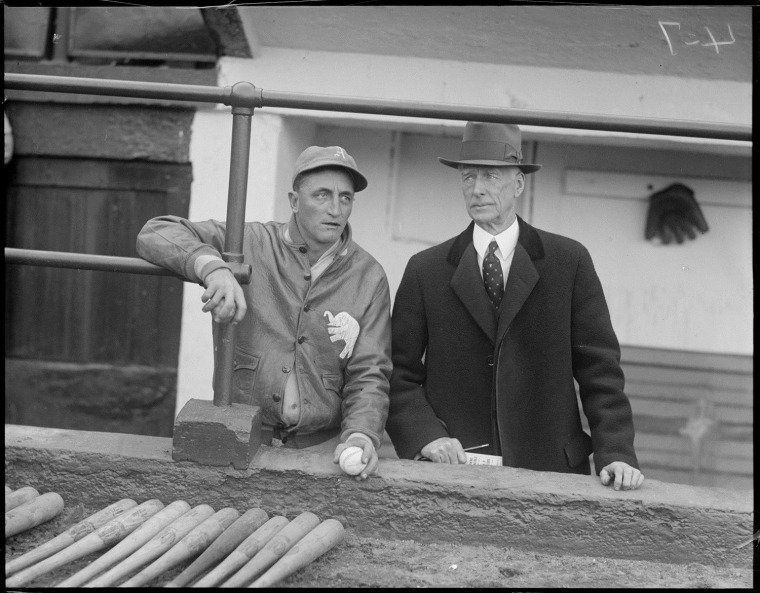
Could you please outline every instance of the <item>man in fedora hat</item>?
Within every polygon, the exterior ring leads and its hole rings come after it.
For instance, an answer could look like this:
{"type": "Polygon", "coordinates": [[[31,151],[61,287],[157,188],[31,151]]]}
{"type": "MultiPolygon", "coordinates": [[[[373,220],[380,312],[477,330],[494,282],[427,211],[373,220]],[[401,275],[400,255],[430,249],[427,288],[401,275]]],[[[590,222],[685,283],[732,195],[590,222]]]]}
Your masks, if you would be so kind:
{"type": "Polygon", "coordinates": [[[395,297],[392,319],[393,370],[387,431],[400,458],[422,458],[441,463],[466,463],[465,449],[501,457],[503,465],[546,471],[589,474],[591,453],[602,483],[618,489],[636,489],[643,481],[633,447],[634,431],[630,404],[624,392],[619,348],[601,286],[588,251],[576,241],[532,227],[515,214],[516,201],[525,188],[525,175],[536,172],[541,165],[522,163],[520,128],[515,125],[467,122],[458,161],[438,157],[442,164],[459,170],[466,210],[473,221],[463,233],[411,257],[395,297]],[[591,430],[590,437],[583,431],[574,380],[591,430]]]}
{"type": "Polygon", "coordinates": [[[232,401],[262,407],[262,443],[276,446],[317,448],[333,453],[334,463],[346,446],[361,446],[367,466],[356,479],[365,479],[377,469],[380,444],[387,415],[390,372],[390,294],[385,272],[374,258],[354,242],[348,220],[353,208],[354,195],[369,185],[354,160],[341,146],[312,146],[303,151],[294,165],[292,188],[288,195],[292,216],[288,222],[245,223],[243,259],[252,266],[251,281],[242,288],[222,258],[226,224],[218,221],[193,222],[171,215],[148,220],[137,238],[138,255],[205,287],[202,310],[213,315],[215,341],[219,323],[238,323],[232,382],[232,401]]]}

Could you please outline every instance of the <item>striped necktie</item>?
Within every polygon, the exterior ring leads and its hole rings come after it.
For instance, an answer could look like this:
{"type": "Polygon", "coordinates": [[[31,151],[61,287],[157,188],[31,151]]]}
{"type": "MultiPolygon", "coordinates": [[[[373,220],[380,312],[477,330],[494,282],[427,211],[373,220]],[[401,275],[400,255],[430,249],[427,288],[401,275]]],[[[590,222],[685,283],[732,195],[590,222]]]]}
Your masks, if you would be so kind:
{"type": "Polygon", "coordinates": [[[495,253],[498,246],[494,239],[489,245],[487,253],[483,261],[483,278],[487,294],[495,309],[498,309],[504,293],[503,271],[499,260],[495,253]]]}

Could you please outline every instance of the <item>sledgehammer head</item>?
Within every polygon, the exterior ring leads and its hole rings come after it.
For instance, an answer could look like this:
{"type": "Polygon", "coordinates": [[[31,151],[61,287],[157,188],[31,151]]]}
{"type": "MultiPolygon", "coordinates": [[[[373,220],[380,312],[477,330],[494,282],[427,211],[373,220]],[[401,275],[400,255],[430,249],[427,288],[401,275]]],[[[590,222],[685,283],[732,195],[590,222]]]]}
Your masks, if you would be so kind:
{"type": "Polygon", "coordinates": [[[191,399],[184,406],[175,420],[173,436],[173,451],[172,456],[175,461],[192,461],[203,465],[224,466],[232,464],[235,469],[247,469],[261,442],[261,409],[257,406],[235,403],[223,406],[216,406],[212,400],[191,399]]]}

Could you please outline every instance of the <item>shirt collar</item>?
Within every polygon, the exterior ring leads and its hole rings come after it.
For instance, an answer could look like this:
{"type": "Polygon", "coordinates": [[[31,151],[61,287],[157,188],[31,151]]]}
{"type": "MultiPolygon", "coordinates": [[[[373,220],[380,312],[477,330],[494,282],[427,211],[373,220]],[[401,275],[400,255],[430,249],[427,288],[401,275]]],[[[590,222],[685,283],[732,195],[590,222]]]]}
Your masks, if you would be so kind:
{"type": "Polygon", "coordinates": [[[519,235],[519,226],[516,219],[509,227],[497,235],[495,237],[475,224],[473,228],[473,244],[480,258],[484,258],[487,252],[488,246],[494,237],[498,245],[501,257],[505,258],[511,254],[514,250],[518,241],[519,235]]]}

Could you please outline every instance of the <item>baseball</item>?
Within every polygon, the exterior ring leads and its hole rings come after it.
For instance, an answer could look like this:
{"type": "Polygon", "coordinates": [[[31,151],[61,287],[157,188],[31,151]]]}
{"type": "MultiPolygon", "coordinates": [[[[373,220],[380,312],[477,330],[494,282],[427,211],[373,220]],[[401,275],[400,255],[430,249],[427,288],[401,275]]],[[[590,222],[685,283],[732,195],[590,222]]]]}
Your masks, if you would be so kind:
{"type": "Polygon", "coordinates": [[[367,464],[362,462],[363,449],[356,446],[352,446],[345,449],[341,454],[339,458],[339,463],[340,467],[346,474],[354,476],[360,474],[367,464]]]}

